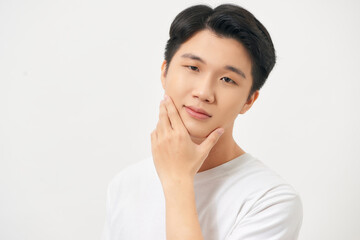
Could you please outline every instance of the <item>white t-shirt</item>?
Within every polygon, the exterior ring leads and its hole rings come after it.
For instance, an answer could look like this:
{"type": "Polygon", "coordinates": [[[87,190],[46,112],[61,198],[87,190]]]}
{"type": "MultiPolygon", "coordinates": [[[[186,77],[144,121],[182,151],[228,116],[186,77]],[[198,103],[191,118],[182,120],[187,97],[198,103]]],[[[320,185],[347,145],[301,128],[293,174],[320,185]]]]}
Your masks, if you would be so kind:
{"type": "MultiPolygon", "coordinates": [[[[260,161],[248,153],[246,153],[216,167],[196,174],[194,178],[195,197],[198,216],[204,240],[293,240],[297,238],[302,222],[302,205],[301,200],[297,192],[279,176],[260,161]]],[[[113,178],[108,187],[107,204],[107,215],[102,238],[104,240],[166,240],[165,204],[165,200],[161,184],[156,172],[152,157],[150,157],[125,168],[113,178]]]]}

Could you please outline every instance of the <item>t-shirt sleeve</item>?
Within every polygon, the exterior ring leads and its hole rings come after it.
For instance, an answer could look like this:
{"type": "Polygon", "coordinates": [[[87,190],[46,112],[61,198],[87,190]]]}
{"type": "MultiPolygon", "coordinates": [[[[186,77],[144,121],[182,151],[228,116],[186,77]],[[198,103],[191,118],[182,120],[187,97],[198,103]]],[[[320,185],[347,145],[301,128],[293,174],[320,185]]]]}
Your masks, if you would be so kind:
{"type": "Polygon", "coordinates": [[[122,177],[122,172],[120,172],[114,176],[110,181],[107,187],[106,202],[106,212],[105,221],[101,237],[101,240],[108,240],[113,239],[112,235],[112,227],[111,229],[114,210],[114,202],[118,201],[120,199],[118,199],[120,194],[119,193],[122,177]]]}
{"type": "Polygon", "coordinates": [[[111,200],[110,187],[111,183],[109,183],[107,188],[106,203],[106,212],[105,221],[101,237],[101,240],[110,240],[110,228],[111,212],[110,210],[111,206],[110,204],[111,200]]]}
{"type": "Polygon", "coordinates": [[[267,191],[256,201],[247,214],[236,222],[231,234],[227,240],[296,240],[298,237],[302,222],[302,203],[300,197],[290,185],[280,185],[267,191]]]}

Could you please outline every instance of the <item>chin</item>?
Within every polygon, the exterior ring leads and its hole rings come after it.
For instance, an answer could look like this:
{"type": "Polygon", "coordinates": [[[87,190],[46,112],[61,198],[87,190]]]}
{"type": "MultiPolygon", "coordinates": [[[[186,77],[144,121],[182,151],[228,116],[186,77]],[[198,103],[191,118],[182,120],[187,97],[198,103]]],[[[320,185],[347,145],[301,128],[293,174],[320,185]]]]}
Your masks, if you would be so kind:
{"type": "Polygon", "coordinates": [[[212,132],[210,131],[204,127],[205,128],[199,128],[199,125],[191,124],[192,123],[187,123],[185,122],[184,124],[186,128],[187,129],[189,134],[192,138],[196,138],[201,139],[208,137],[208,135],[212,132]]]}
{"type": "Polygon", "coordinates": [[[199,121],[195,120],[188,116],[187,115],[186,111],[185,114],[185,118],[183,114],[181,117],[185,127],[192,138],[203,139],[204,139],[215,129],[209,129],[209,123],[199,121]]]}

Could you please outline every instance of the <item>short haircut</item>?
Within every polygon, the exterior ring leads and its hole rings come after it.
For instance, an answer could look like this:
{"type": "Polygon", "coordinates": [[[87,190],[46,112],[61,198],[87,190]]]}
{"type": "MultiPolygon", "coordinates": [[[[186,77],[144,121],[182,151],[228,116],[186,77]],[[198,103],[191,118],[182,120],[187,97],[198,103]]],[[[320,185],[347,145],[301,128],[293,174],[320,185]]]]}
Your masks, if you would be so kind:
{"type": "Polygon", "coordinates": [[[246,49],[251,57],[252,65],[252,74],[253,82],[248,96],[248,100],[255,91],[260,89],[264,84],[269,74],[275,65],[276,59],[275,50],[270,36],[268,32],[261,22],[256,19],[252,13],[241,7],[233,4],[222,4],[213,9],[205,5],[195,5],[185,9],[176,16],[171,25],[169,33],[170,37],[167,42],[165,50],[165,59],[167,63],[165,73],[167,73],[172,58],[183,43],[196,33],[202,30],[209,29],[220,37],[233,38],[242,44],[246,49]]]}

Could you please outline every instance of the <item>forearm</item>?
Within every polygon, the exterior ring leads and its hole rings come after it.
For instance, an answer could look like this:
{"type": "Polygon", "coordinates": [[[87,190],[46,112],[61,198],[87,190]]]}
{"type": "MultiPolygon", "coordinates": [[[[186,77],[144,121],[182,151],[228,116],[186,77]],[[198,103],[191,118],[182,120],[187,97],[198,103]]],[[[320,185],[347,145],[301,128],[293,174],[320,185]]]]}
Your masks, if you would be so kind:
{"type": "Polygon", "coordinates": [[[189,179],[170,184],[164,188],[166,208],[166,234],[167,240],[203,240],[200,224],[198,218],[196,207],[194,187],[193,182],[189,179]]]}

